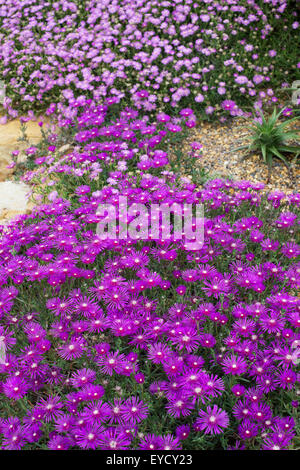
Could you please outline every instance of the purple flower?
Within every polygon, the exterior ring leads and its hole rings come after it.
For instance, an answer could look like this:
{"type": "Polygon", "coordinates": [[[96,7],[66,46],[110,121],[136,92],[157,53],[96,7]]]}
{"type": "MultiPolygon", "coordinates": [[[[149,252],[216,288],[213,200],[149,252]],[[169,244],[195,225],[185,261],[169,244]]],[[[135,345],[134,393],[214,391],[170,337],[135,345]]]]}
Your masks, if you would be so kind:
{"type": "Polygon", "coordinates": [[[63,358],[67,360],[69,360],[81,357],[83,355],[85,348],[85,342],[83,338],[75,338],[74,340],[69,343],[64,345],[59,348],[59,355],[63,358]]]}
{"type": "Polygon", "coordinates": [[[196,419],[195,424],[196,428],[202,431],[206,434],[218,434],[222,433],[229,423],[229,419],[227,413],[216,405],[212,407],[208,406],[206,411],[202,410],[199,411],[199,417],[196,419]]]}
{"type": "Polygon", "coordinates": [[[109,428],[104,431],[105,432],[101,431],[99,438],[99,445],[100,449],[105,450],[124,450],[128,449],[131,442],[131,440],[123,430],[116,428],[109,428]]]}
{"type": "Polygon", "coordinates": [[[224,100],[221,104],[221,105],[224,110],[231,111],[236,105],[236,103],[232,100],[224,100]]]}
{"type": "Polygon", "coordinates": [[[7,378],[7,380],[3,383],[2,388],[3,386],[3,391],[6,396],[15,400],[17,400],[23,397],[26,393],[30,387],[21,377],[12,377],[14,376],[7,378]]]}
{"type": "Polygon", "coordinates": [[[76,430],[76,442],[80,448],[85,449],[94,449],[98,448],[101,444],[103,439],[103,435],[105,431],[104,428],[96,424],[88,424],[83,427],[76,430]]]}
{"type": "Polygon", "coordinates": [[[133,422],[131,423],[139,422],[147,418],[148,414],[148,408],[144,403],[140,401],[135,397],[130,397],[123,405],[123,417],[126,421],[127,422],[133,422]]]}
{"type": "Polygon", "coordinates": [[[241,375],[246,372],[247,368],[247,364],[245,360],[242,358],[238,356],[231,355],[231,356],[226,357],[222,362],[223,369],[225,373],[225,374],[240,375],[241,375]]]}

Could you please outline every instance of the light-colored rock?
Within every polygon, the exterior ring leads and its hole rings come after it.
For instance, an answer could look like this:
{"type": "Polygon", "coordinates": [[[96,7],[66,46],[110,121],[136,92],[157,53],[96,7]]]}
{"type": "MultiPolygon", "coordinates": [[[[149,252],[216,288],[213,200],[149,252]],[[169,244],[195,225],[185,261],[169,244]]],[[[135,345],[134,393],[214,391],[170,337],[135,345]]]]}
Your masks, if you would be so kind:
{"type": "Polygon", "coordinates": [[[25,163],[28,157],[25,153],[26,152],[20,152],[18,156],[17,157],[16,161],[18,164],[25,163]]]}
{"type": "Polygon", "coordinates": [[[23,183],[9,181],[5,181],[0,183],[0,224],[4,223],[8,220],[15,217],[17,215],[26,213],[28,209],[28,205],[27,196],[30,191],[29,187],[23,183]]]}
{"type": "Polygon", "coordinates": [[[1,144],[0,147],[0,182],[5,180],[13,173],[13,169],[8,169],[7,166],[12,162],[11,158],[10,151],[6,149],[1,150],[1,144]]]}
{"type": "Polygon", "coordinates": [[[71,148],[71,145],[70,144],[66,144],[62,146],[58,149],[58,152],[64,153],[65,152],[71,148]]]}

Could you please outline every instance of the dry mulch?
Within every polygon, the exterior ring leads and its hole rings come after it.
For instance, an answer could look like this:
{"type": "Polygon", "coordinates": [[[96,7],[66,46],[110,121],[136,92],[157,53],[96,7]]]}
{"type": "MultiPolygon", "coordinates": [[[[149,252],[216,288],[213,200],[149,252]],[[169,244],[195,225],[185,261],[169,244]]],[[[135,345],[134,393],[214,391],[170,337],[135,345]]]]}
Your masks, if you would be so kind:
{"type": "Polygon", "coordinates": [[[246,138],[249,132],[245,127],[245,120],[235,118],[227,124],[201,122],[197,127],[192,129],[188,138],[184,144],[184,150],[190,151],[190,143],[194,141],[199,141],[203,146],[201,158],[197,160],[197,165],[201,166],[208,172],[210,177],[222,178],[226,177],[236,180],[248,180],[254,182],[262,182],[266,184],[265,191],[273,191],[279,189],[287,193],[295,192],[300,190],[300,164],[295,162],[292,166],[292,170],[294,178],[294,183],[290,180],[287,169],[280,160],[274,159],[270,181],[267,185],[268,171],[267,166],[263,163],[262,158],[259,154],[252,154],[242,162],[242,158],[247,152],[244,150],[234,150],[237,148],[248,143],[246,138]]]}

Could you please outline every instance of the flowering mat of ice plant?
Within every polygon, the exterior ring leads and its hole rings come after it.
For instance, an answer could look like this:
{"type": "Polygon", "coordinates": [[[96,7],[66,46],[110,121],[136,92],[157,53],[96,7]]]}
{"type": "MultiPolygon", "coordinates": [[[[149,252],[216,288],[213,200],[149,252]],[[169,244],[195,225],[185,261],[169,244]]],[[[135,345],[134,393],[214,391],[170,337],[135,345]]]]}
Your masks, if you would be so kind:
{"type": "Polygon", "coordinates": [[[1,78],[6,87],[3,105],[12,117],[29,110],[59,112],[67,117],[69,103],[80,96],[92,99],[97,102],[110,96],[123,103],[135,105],[150,113],[162,107],[169,111],[175,108],[190,106],[195,107],[197,114],[213,117],[217,113],[240,115],[255,101],[266,100],[276,103],[278,90],[291,84],[297,77],[299,23],[297,19],[297,1],[291,0],[203,0],[108,0],[68,1],[60,0],[48,2],[44,0],[0,0],[0,64],[1,78]]]}
{"type": "MultiPolygon", "coordinates": [[[[186,67],[188,71],[183,77],[155,73],[162,47],[176,48],[183,57],[190,41],[200,57],[217,54],[221,47],[206,46],[207,40],[224,38],[224,55],[228,38],[256,27],[258,36],[268,40],[269,24],[264,12],[269,11],[273,22],[287,21],[290,36],[298,26],[293,14],[284,16],[285,1],[268,2],[206,2],[204,8],[193,2],[133,2],[133,7],[118,1],[43,4],[22,2],[24,8],[13,15],[13,1],[1,4],[1,51],[9,96],[4,104],[12,116],[16,105],[30,111],[43,103],[60,114],[61,133],[74,142],[67,152],[57,152],[54,144],[35,160],[35,167],[23,178],[28,182],[41,182],[42,202],[31,212],[0,228],[0,437],[2,449],[194,450],[226,449],[294,449],[300,447],[297,435],[297,367],[299,360],[299,295],[300,274],[299,219],[300,194],[263,193],[264,184],[247,181],[208,180],[201,189],[172,170],[169,153],[185,130],[196,125],[194,110],[175,106],[182,81],[195,91],[195,59],[177,60],[169,70],[186,67]],[[95,230],[103,218],[98,206],[110,203],[118,212],[120,197],[126,198],[133,211],[119,216],[123,224],[132,223],[142,207],[162,203],[200,205],[204,206],[204,244],[194,250],[181,239],[150,236],[123,239],[117,235],[104,241],[95,230]],[[163,42],[166,35],[186,38],[187,44],[163,42]],[[174,102],[169,109],[156,107],[155,101],[167,102],[168,95],[174,102]],[[164,82],[175,82],[161,94],[156,92],[164,82]],[[149,93],[153,79],[158,85],[149,93]],[[118,102],[127,97],[129,105],[118,102]],[[142,51],[132,53],[132,46],[142,51]]],[[[256,94],[254,83],[242,73],[243,66],[236,63],[234,57],[223,67],[230,83],[237,82],[236,99],[256,94]]],[[[223,102],[223,112],[239,113],[241,107],[223,102]]],[[[255,55],[255,49],[243,42],[240,49],[255,55]]],[[[209,89],[203,89],[208,106],[212,106],[209,89]]],[[[266,55],[276,59],[276,50],[266,55]]],[[[201,77],[213,70],[210,66],[201,77]]],[[[195,103],[203,100],[196,94],[195,103]]]]}

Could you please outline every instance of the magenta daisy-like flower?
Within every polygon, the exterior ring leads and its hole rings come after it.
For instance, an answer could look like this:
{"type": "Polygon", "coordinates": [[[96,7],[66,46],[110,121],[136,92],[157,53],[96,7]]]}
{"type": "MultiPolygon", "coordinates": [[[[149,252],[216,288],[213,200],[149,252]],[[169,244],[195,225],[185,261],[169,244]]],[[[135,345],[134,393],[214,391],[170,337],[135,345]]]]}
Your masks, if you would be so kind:
{"type": "Polygon", "coordinates": [[[70,360],[78,358],[82,356],[84,352],[85,348],[85,340],[82,338],[75,338],[69,343],[65,344],[59,348],[58,352],[59,354],[63,359],[70,360]]]}
{"type": "Polygon", "coordinates": [[[236,103],[232,100],[224,100],[221,104],[221,105],[224,110],[231,111],[236,105],[236,103]]]}
{"type": "Polygon", "coordinates": [[[166,345],[162,343],[156,343],[152,345],[151,345],[148,352],[148,356],[151,361],[155,364],[159,364],[164,362],[170,355],[171,353],[170,348],[166,345]]]}
{"type": "Polygon", "coordinates": [[[172,343],[173,343],[178,346],[179,351],[180,350],[185,349],[186,351],[191,352],[197,349],[200,341],[200,339],[196,329],[191,327],[180,327],[176,329],[174,337],[172,337],[172,343]]]}
{"type": "Polygon", "coordinates": [[[297,380],[297,374],[291,369],[287,367],[286,366],[283,370],[279,370],[277,374],[276,383],[283,389],[292,389],[294,385],[297,380]]]}
{"type": "Polygon", "coordinates": [[[242,358],[238,356],[231,355],[231,356],[226,357],[222,362],[223,369],[226,374],[239,375],[243,374],[247,369],[247,362],[242,358]]]}
{"type": "Polygon", "coordinates": [[[134,396],[126,400],[122,407],[122,414],[124,421],[132,423],[139,422],[147,418],[148,414],[148,407],[141,401],[136,397],[134,396]]]}
{"type": "Polygon", "coordinates": [[[258,427],[252,422],[248,419],[246,419],[239,425],[238,430],[239,436],[244,440],[246,439],[250,439],[254,437],[258,434],[258,427]]]}
{"type": "Polygon", "coordinates": [[[19,425],[19,427],[10,433],[7,433],[2,441],[2,449],[7,450],[19,450],[26,444],[26,440],[22,429],[19,425]]]}
{"type": "Polygon", "coordinates": [[[153,434],[146,434],[143,439],[140,443],[139,448],[142,450],[156,450],[160,449],[160,448],[162,441],[161,437],[153,434]]]}
{"type": "Polygon", "coordinates": [[[113,375],[113,372],[119,373],[122,372],[125,362],[125,358],[124,354],[120,354],[117,350],[116,352],[108,353],[107,356],[100,356],[96,361],[99,366],[102,373],[110,375],[113,375]]]}
{"type": "Polygon", "coordinates": [[[58,436],[54,436],[49,440],[48,444],[48,448],[51,450],[68,450],[72,444],[72,440],[70,438],[63,436],[62,436],[56,435],[58,436]]]}
{"type": "Polygon", "coordinates": [[[84,368],[84,369],[77,370],[77,371],[73,373],[70,381],[74,387],[81,387],[91,383],[95,380],[96,376],[96,372],[90,369],[88,369],[84,368]]]}
{"type": "Polygon", "coordinates": [[[87,384],[81,391],[80,394],[83,398],[85,400],[98,400],[103,396],[105,392],[104,388],[100,385],[87,384]]]}
{"type": "Polygon", "coordinates": [[[29,386],[26,382],[19,377],[10,377],[2,384],[4,394],[8,397],[17,400],[23,397],[26,393],[30,387],[29,386]]]}
{"type": "Polygon", "coordinates": [[[279,333],[284,327],[285,323],[285,319],[282,316],[280,312],[272,311],[270,311],[269,314],[264,314],[260,316],[259,322],[263,330],[271,334],[279,333]]]}
{"type": "Polygon", "coordinates": [[[215,346],[216,342],[214,336],[208,333],[204,333],[200,335],[200,343],[202,347],[204,347],[211,348],[215,346]]]}
{"type": "Polygon", "coordinates": [[[197,429],[204,431],[205,434],[219,434],[223,432],[223,428],[227,427],[229,423],[229,419],[227,413],[216,405],[212,407],[208,406],[206,411],[202,410],[199,411],[199,416],[195,422],[197,429]]]}
{"type": "Polygon", "coordinates": [[[262,402],[259,403],[255,402],[250,405],[250,418],[258,422],[258,423],[262,423],[269,419],[271,419],[272,415],[272,413],[271,409],[266,403],[262,402]]]}
{"type": "Polygon", "coordinates": [[[235,385],[231,388],[232,393],[237,397],[238,397],[242,396],[245,392],[245,387],[243,385],[237,384],[235,385]]]}
{"type": "Polygon", "coordinates": [[[220,297],[222,294],[226,294],[229,290],[228,284],[222,279],[216,277],[211,281],[204,281],[204,283],[206,287],[202,287],[202,289],[206,294],[209,297],[214,296],[212,297],[216,298],[220,297]]]}
{"type": "Polygon", "coordinates": [[[195,407],[194,406],[191,402],[188,397],[184,397],[180,392],[174,395],[174,397],[170,398],[169,402],[166,406],[166,408],[168,412],[171,416],[179,418],[179,417],[183,416],[183,417],[187,416],[191,414],[191,410],[195,407]]]}
{"type": "Polygon", "coordinates": [[[159,449],[162,450],[180,450],[182,447],[179,441],[179,438],[175,437],[171,434],[168,434],[164,436],[160,436],[161,440],[160,446],[159,449]]]}
{"type": "Polygon", "coordinates": [[[216,397],[219,395],[221,395],[225,387],[223,380],[212,374],[211,375],[207,374],[203,374],[201,378],[201,383],[205,388],[206,392],[211,396],[216,397]]]}
{"type": "Polygon", "coordinates": [[[190,433],[190,426],[188,425],[181,425],[176,428],[176,436],[179,440],[183,440],[187,439],[190,433]]]}
{"type": "Polygon", "coordinates": [[[275,240],[275,241],[268,238],[266,239],[260,243],[261,246],[263,251],[276,251],[279,247],[279,242],[275,240]]]}
{"type": "Polygon", "coordinates": [[[274,451],[281,450],[288,450],[287,447],[288,443],[287,442],[283,442],[276,438],[276,436],[272,436],[264,439],[262,447],[263,450],[270,450],[274,451]]]}
{"type": "Polygon", "coordinates": [[[43,412],[43,419],[46,421],[50,421],[59,417],[59,416],[63,414],[61,410],[62,407],[63,409],[63,405],[61,402],[61,398],[58,396],[50,396],[46,398],[48,399],[41,399],[38,403],[43,412]]]}
{"type": "Polygon", "coordinates": [[[80,448],[87,449],[96,449],[100,445],[102,437],[104,432],[104,428],[94,423],[92,424],[88,424],[81,428],[76,429],[76,441],[80,448]]]}
{"type": "Polygon", "coordinates": [[[56,418],[55,421],[55,430],[58,432],[68,432],[71,428],[74,423],[75,420],[71,415],[67,414],[63,414],[56,418]]]}
{"type": "Polygon", "coordinates": [[[237,332],[240,336],[242,336],[246,337],[253,333],[255,329],[255,323],[254,321],[247,318],[243,319],[241,319],[236,321],[233,325],[233,330],[237,332]]]}
{"type": "Polygon", "coordinates": [[[120,424],[124,423],[123,414],[123,403],[121,399],[117,399],[115,398],[113,403],[110,404],[110,413],[109,422],[112,423],[116,423],[120,424]]]}
{"type": "Polygon", "coordinates": [[[124,287],[120,288],[121,287],[116,287],[114,288],[109,289],[111,290],[106,290],[103,296],[105,302],[109,308],[115,308],[119,310],[120,310],[125,307],[129,299],[129,296],[127,291],[124,287]]]}
{"type": "Polygon", "coordinates": [[[96,401],[94,401],[86,406],[83,410],[81,414],[83,418],[85,418],[89,423],[105,421],[106,420],[110,417],[110,406],[106,403],[105,403],[100,400],[96,401]]]}
{"type": "Polygon", "coordinates": [[[288,258],[295,258],[299,256],[300,254],[300,246],[295,243],[291,242],[288,242],[284,244],[281,250],[282,253],[288,258]]]}
{"type": "Polygon", "coordinates": [[[101,436],[99,439],[100,443],[99,447],[103,450],[127,450],[131,442],[131,438],[122,430],[117,428],[110,428],[101,434],[101,436]]]}

